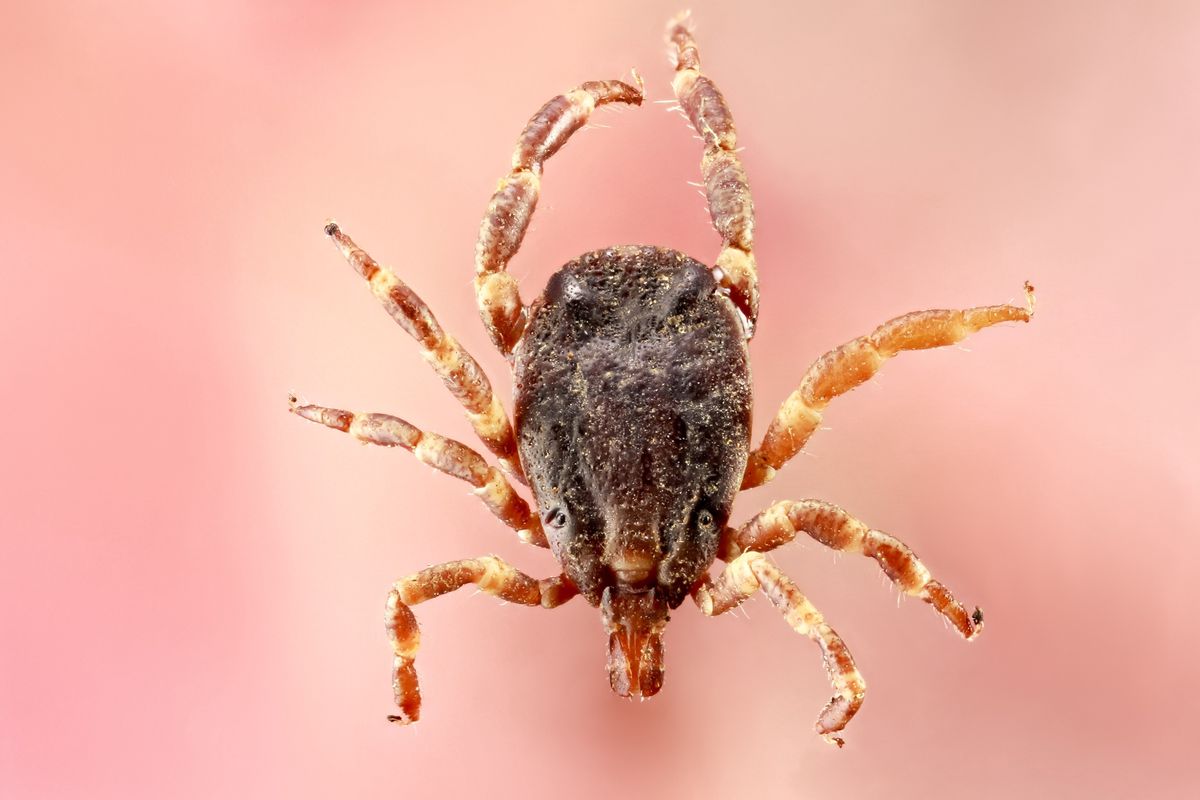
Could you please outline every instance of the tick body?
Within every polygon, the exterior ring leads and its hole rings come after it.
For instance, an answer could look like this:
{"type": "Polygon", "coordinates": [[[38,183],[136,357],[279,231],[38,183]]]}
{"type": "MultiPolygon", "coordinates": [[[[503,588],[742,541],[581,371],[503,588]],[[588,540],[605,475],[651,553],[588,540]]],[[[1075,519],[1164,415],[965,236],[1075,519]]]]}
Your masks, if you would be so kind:
{"type": "Polygon", "coordinates": [[[744,327],[732,302],[718,291],[710,269],[681,253],[654,247],[618,247],[587,254],[557,271],[532,310],[529,326],[515,353],[515,422],[519,449],[553,554],[585,599],[602,608],[610,635],[610,678],[617,693],[653,695],[662,683],[660,630],[668,608],[677,607],[716,557],[721,526],[725,525],[745,467],[750,431],[750,377],[744,327]]]}
{"type": "Polygon", "coordinates": [[[543,165],[601,104],[642,102],[642,82],[592,81],[549,101],[535,114],[518,140],[511,171],[501,182],[485,214],[476,249],[476,291],[484,325],[514,371],[514,425],[478,364],[440,325],[417,295],[330,222],[325,230],[395,320],[416,340],[426,359],[461,405],[498,467],[470,448],[388,414],[360,413],[291,401],[292,412],[377,445],[404,447],[429,466],[470,483],[483,502],[525,542],[550,549],[562,572],[541,581],[522,574],[494,555],[445,563],[398,580],[388,597],[386,625],[394,649],[393,684],[399,713],[388,718],[403,724],[417,720],[422,702],[414,665],[420,634],[411,606],[469,584],[514,603],[552,608],[578,595],[599,610],[608,640],[608,668],[612,690],[623,696],[652,696],[662,688],[667,614],[690,597],[705,615],[724,614],[761,589],[792,628],[817,643],[834,691],[815,726],[832,743],[863,703],[865,683],[843,641],[812,604],[764,554],[803,533],[831,548],[870,556],[903,592],[929,603],[969,640],[982,629],[982,613],[967,611],[902,542],[857,520],[837,506],[818,500],[780,501],[738,527],[728,524],[737,491],[763,484],[805,445],[832,399],[867,380],[898,352],[949,345],[989,325],[1032,317],[1032,288],[1026,285],[1027,305],[913,312],[829,352],[812,364],[768,426],[759,447],[751,448],[751,379],[747,344],[757,322],[759,296],[753,246],[754,215],[748,180],[737,153],[732,114],[716,85],[700,71],[698,50],[685,17],[667,27],[676,65],[673,86],[677,100],[705,145],[700,167],[714,227],[723,241],[712,267],[671,249],[622,245],[588,253],[559,268],[533,303],[525,304],[506,266],[520,246],[537,202],[543,165]],[[527,483],[534,507],[513,487],[527,483]]]}

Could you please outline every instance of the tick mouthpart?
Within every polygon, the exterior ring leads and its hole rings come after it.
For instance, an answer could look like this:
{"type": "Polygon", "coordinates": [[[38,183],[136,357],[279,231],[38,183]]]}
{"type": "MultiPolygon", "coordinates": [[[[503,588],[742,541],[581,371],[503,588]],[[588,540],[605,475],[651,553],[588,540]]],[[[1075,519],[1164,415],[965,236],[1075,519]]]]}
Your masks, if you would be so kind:
{"type": "Polygon", "coordinates": [[[622,554],[609,565],[613,573],[622,587],[634,588],[646,583],[649,579],[655,566],[655,559],[648,555],[627,552],[622,554]]]}
{"type": "Polygon", "coordinates": [[[642,568],[613,568],[613,572],[621,584],[632,585],[645,582],[650,576],[650,569],[642,568]]]}
{"type": "Polygon", "coordinates": [[[605,627],[609,635],[608,670],[613,691],[623,697],[638,696],[642,698],[653,696],[661,689],[664,674],[662,633],[668,619],[668,609],[666,603],[658,597],[655,590],[635,591],[628,587],[609,587],[605,589],[601,603],[605,627]]]}
{"type": "MultiPolygon", "coordinates": [[[[658,560],[658,544],[656,536],[652,539],[625,541],[623,547],[610,547],[605,555],[604,560],[622,588],[644,591],[650,588],[650,580],[656,569],[658,560]]],[[[615,536],[610,541],[619,541],[615,536]]]]}

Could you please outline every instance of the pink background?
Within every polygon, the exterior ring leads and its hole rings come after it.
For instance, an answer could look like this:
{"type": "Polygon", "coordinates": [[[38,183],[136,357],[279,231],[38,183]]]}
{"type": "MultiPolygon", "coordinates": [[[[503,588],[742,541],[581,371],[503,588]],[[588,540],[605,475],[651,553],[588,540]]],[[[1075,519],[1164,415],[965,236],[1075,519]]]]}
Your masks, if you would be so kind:
{"type": "MultiPolygon", "coordinates": [[[[840,753],[814,737],[810,725],[829,692],[814,646],[789,631],[763,599],[714,622],[683,606],[669,630],[666,689],[647,704],[622,703],[608,690],[598,613],[579,600],[553,613],[507,606],[467,590],[422,607],[425,719],[413,729],[393,728],[382,605],[391,580],[431,563],[494,552],[538,576],[556,572],[549,555],[523,546],[456,483],[399,452],[366,448],[286,414],[286,393],[362,410],[392,411],[428,429],[475,442],[456,405],[320,233],[329,215],[410,283],[508,392],[508,379],[475,314],[470,277],[476,224],[524,121],[546,99],[580,81],[643,71],[651,100],[671,97],[661,33],[673,3],[431,5],[286,3],[8,3],[0,36],[0,212],[7,228],[0,347],[5,437],[0,472],[0,797],[23,797],[524,796],[1105,797],[1181,795],[1197,781],[1197,503],[1198,203],[1200,199],[1200,5],[1188,2],[694,4],[705,65],[732,102],[758,207],[762,316],[753,351],[759,431],[817,354],[903,311],[1016,300],[1026,277],[1039,287],[1039,318],[977,335],[962,348],[901,356],[876,381],[831,405],[825,430],[774,483],[741,498],[735,521],[780,498],[824,497],[908,541],[961,597],[989,612],[981,640],[963,644],[920,602],[900,602],[871,562],[800,543],[777,557],[851,645],[871,689],[840,753]]],[[[679,117],[654,105],[604,113],[549,164],[534,228],[512,269],[531,298],[558,263],[608,243],[655,242],[710,260],[719,247],[694,188],[701,149],[679,117]]]]}

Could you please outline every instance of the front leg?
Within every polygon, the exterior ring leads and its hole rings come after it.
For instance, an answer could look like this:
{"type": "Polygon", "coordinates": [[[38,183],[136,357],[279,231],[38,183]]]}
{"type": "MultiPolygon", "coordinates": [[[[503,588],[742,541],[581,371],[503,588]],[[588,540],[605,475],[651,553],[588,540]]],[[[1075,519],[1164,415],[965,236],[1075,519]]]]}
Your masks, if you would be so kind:
{"type": "Polygon", "coordinates": [[[420,642],[420,629],[409,607],[473,583],[486,593],[517,604],[555,608],[578,594],[577,588],[563,575],[554,578],[537,580],[520,572],[496,556],[485,557],[449,562],[428,568],[396,582],[387,600],[387,628],[394,652],[393,685],[396,703],[400,709],[400,715],[389,715],[388,720],[400,724],[410,724],[419,718],[421,699],[414,661],[420,642]]]}
{"type": "Polygon", "coordinates": [[[715,616],[733,609],[759,589],[763,591],[793,629],[816,642],[821,650],[825,669],[836,693],[822,711],[815,725],[817,731],[828,741],[841,747],[845,742],[834,734],[843,729],[861,706],[865,695],[866,685],[845,643],[789,578],[759,552],[745,552],[729,563],[715,581],[706,575],[691,595],[705,616],[715,616]]]}
{"type": "Polygon", "coordinates": [[[901,352],[947,346],[987,327],[1006,321],[1030,321],[1034,308],[1033,286],[1025,283],[1026,306],[1022,308],[1009,305],[980,307],[964,310],[933,310],[914,312],[886,322],[870,334],[853,340],[825,354],[810,366],[797,389],[789,396],[771,422],[760,446],[750,453],[742,485],[743,489],[753,488],[772,479],[776,471],[800,451],[822,420],[822,412],[832,399],[855,388],[874,376],[886,361],[901,352]]]}

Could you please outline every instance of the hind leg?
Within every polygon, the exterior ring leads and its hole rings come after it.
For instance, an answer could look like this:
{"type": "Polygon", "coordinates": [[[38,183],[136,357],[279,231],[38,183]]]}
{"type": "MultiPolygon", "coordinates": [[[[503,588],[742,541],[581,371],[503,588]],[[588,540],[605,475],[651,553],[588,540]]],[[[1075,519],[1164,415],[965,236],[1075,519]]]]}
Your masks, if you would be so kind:
{"type": "Polygon", "coordinates": [[[676,66],[673,88],[680,106],[706,145],[701,168],[710,213],[714,227],[723,238],[723,248],[716,261],[719,282],[746,318],[752,335],[758,311],[757,273],[753,252],[754,208],[746,174],[737,152],[734,121],[726,101],[714,82],[701,72],[697,45],[692,34],[689,17],[685,14],[675,18],[668,24],[667,37],[676,66]]]}
{"type": "Polygon", "coordinates": [[[634,87],[620,81],[591,81],[550,100],[530,119],[520,137],[513,156],[511,172],[502,179],[490,202],[479,231],[475,260],[475,286],[482,319],[494,343],[503,354],[510,357],[525,328],[526,312],[520,297],[516,279],[506,271],[508,263],[517,251],[527,230],[539,196],[541,172],[545,161],[561,148],[573,133],[585,124],[596,107],[616,102],[640,105],[643,98],[641,81],[634,73],[639,85],[634,87]]]}

